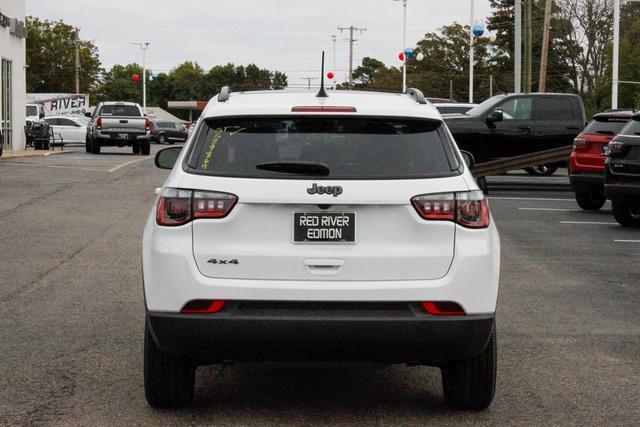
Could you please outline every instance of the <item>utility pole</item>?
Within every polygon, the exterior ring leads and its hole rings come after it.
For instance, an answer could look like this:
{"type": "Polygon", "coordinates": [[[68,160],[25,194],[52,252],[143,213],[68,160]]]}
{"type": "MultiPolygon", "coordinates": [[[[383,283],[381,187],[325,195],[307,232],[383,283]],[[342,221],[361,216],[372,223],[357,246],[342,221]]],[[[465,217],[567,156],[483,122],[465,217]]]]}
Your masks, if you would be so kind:
{"type": "Polygon", "coordinates": [[[525,85],[524,92],[528,94],[531,90],[532,82],[532,0],[526,0],[525,21],[525,68],[525,85]]]}
{"type": "Polygon", "coordinates": [[[542,50],[541,54],[540,71],[540,78],[538,92],[545,92],[546,90],[547,70],[548,58],[550,30],[550,23],[552,7],[552,0],[546,0],[543,35],[542,50]]]}
{"type": "Polygon", "coordinates": [[[361,33],[367,29],[365,28],[360,28],[352,26],[348,27],[338,27],[337,29],[341,32],[349,29],[349,70],[348,81],[349,87],[351,90],[353,83],[353,43],[358,40],[354,38],[354,31],[358,31],[361,33]]]}
{"type": "Polygon", "coordinates": [[[614,6],[614,10],[613,43],[613,61],[612,68],[613,72],[612,81],[612,109],[618,109],[618,96],[619,74],[619,45],[620,23],[620,0],[613,0],[614,6]]]}
{"type": "Polygon", "coordinates": [[[308,89],[310,89],[310,84],[311,80],[314,80],[319,78],[317,77],[301,77],[302,80],[307,80],[308,85],[308,89]]]}
{"type": "MultiPolygon", "coordinates": [[[[335,75],[336,71],[336,42],[337,36],[335,35],[331,35],[331,38],[333,43],[333,47],[332,66],[332,70],[335,75]]],[[[333,84],[333,89],[335,89],[335,79],[334,77],[333,84]]]]}
{"type": "Polygon", "coordinates": [[[515,20],[514,43],[514,93],[521,93],[522,85],[522,0],[515,0],[515,20]]]}
{"type": "Polygon", "coordinates": [[[79,45],[79,33],[78,29],[76,29],[75,52],[75,93],[78,94],[80,93],[80,68],[79,45]]]}

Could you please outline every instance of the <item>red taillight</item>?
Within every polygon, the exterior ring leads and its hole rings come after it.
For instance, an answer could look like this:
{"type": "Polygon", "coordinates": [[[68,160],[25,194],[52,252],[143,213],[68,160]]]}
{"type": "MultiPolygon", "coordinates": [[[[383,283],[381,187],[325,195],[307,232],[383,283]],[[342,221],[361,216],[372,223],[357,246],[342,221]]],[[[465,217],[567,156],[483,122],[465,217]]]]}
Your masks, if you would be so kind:
{"type": "Polygon", "coordinates": [[[624,147],[624,143],[622,142],[617,141],[613,141],[608,144],[606,152],[607,152],[607,155],[614,153],[618,153],[623,151],[624,147]]]}
{"type": "Polygon", "coordinates": [[[100,118],[99,117],[96,121],[96,126],[99,130],[101,127],[102,123],[102,119],[100,118]]]}
{"type": "Polygon", "coordinates": [[[435,302],[422,302],[421,304],[424,310],[428,313],[432,315],[465,315],[464,309],[458,304],[454,302],[444,301],[437,301],[435,302]]]}
{"type": "Polygon", "coordinates": [[[469,228],[488,228],[490,215],[489,214],[488,202],[481,191],[471,191],[469,192],[447,193],[420,195],[414,197],[410,200],[418,213],[423,219],[432,220],[442,220],[453,221],[462,226],[469,228]]]}
{"type": "Polygon", "coordinates": [[[231,211],[238,199],[236,195],[225,193],[186,190],[171,188],[166,188],[162,192],[158,200],[156,214],[156,220],[157,224],[165,226],[174,226],[186,224],[194,219],[201,218],[223,218],[231,211]]]}
{"type": "Polygon", "coordinates": [[[581,149],[581,148],[585,148],[588,144],[589,141],[587,139],[578,137],[574,139],[574,148],[581,149]]]}
{"type": "Polygon", "coordinates": [[[145,120],[145,125],[148,131],[152,130],[152,123],[147,117],[145,120]]]}
{"type": "Polygon", "coordinates": [[[216,313],[222,310],[226,302],[222,300],[201,300],[191,300],[182,308],[181,313],[216,313]]]}

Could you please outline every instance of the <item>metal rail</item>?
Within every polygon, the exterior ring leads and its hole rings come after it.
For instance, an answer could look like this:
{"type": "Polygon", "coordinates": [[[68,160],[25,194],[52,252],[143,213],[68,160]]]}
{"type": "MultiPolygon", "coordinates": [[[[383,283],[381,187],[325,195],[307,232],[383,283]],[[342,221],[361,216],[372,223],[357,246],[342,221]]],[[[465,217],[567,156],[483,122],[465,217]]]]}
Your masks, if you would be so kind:
{"type": "Polygon", "coordinates": [[[538,165],[551,163],[568,160],[572,150],[572,146],[567,146],[543,151],[486,162],[480,163],[474,166],[471,171],[476,178],[482,178],[489,176],[501,174],[513,170],[517,170],[538,165]]]}

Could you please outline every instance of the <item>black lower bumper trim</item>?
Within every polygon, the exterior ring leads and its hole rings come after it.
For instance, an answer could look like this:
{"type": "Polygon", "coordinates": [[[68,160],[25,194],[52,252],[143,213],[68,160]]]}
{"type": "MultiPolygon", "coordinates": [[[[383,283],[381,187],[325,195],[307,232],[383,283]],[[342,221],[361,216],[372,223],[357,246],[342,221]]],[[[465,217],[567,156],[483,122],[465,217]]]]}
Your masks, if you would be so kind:
{"type": "Polygon", "coordinates": [[[480,353],[488,342],[494,322],[494,315],[443,316],[439,317],[419,314],[400,315],[392,313],[387,315],[351,312],[342,316],[330,313],[323,317],[316,312],[309,316],[299,311],[288,313],[270,313],[262,312],[250,314],[227,313],[205,314],[180,314],[153,312],[147,312],[149,325],[156,343],[166,352],[204,364],[225,361],[361,361],[391,363],[412,363],[438,366],[452,360],[466,359],[480,353]]]}
{"type": "Polygon", "coordinates": [[[632,202],[640,202],[640,180],[637,180],[633,183],[637,185],[620,183],[618,184],[605,184],[605,193],[607,198],[611,200],[622,200],[632,202]]]}
{"type": "Polygon", "coordinates": [[[604,173],[599,174],[595,173],[585,173],[581,174],[579,173],[577,174],[570,174],[569,177],[571,185],[572,190],[576,191],[587,190],[591,190],[604,191],[604,173]]]}

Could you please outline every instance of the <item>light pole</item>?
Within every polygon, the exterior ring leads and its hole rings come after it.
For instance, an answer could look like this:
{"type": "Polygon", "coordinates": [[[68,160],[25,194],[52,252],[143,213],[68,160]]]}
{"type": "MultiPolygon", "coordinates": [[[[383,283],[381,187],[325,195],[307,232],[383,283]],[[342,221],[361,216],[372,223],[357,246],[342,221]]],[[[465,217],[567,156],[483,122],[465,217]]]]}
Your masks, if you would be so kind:
{"type": "MultiPolygon", "coordinates": [[[[403,8],[403,43],[402,52],[404,52],[406,48],[406,18],[407,4],[407,0],[402,0],[403,8]]],[[[406,78],[406,66],[407,56],[405,53],[402,67],[403,67],[402,75],[403,79],[402,86],[402,93],[406,93],[407,89],[406,78]]],[[[396,1],[401,1],[399,0],[393,0],[396,1]]]]}
{"type": "Polygon", "coordinates": [[[474,0],[470,0],[470,34],[469,69],[469,103],[473,103],[474,81],[474,34],[473,30],[474,22],[474,0]]]}
{"type": "Polygon", "coordinates": [[[618,109],[618,102],[619,66],[619,46],[620,4],[620,0],[614,0],[614,9],[613,44],[613,60],[612,69],[613,73],[612,80],[612,109],[618,109]]]}
{"type": "Polygon", "coordinates": [[[143,55],[143,92],[143,110],[145,114],[147,114],[146,107],[146,51],[151,42],[132,42],[132,44],[139,46],[142,51],[143,55]]]}

